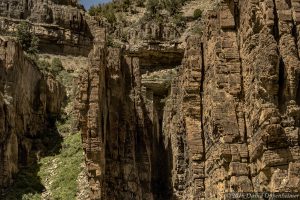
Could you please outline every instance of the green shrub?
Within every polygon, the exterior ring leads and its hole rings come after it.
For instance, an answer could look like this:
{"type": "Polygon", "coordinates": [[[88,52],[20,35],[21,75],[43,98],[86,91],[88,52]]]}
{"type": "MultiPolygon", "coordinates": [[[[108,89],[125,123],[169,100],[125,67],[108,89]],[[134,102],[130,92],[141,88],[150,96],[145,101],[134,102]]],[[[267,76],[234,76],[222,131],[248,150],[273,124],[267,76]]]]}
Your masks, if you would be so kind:
{"type": "Polygon", "coordinates": [[[37,60],[36,63],[38,67],[40,70],[41,71],[44,73],[46,72],[50,72],[49,71],[51,67],[51,65],[48,61],[44,60],[37,60]]]}
{"type": "Polygon", "coordinates": [[[111,10],[104,12],[104,16],[110,24],[112,24],[116,22],[117,21],[116,18],[114,11],[114,10],[111,9],[111,10]]]}
{"type": "Polygon", "coordinates": [[[30,194],[26,194],[22,196],[22,200],[41,200],[41,194],[36,194],[28,193],[30,194]]]}
{"type": "Polygon", "coordinates": [[[196,20],[202,17],[202,15],[203,11],[201,9],[198,9],[194,10],[193,18],[196,20]]]}
{"type": "Polygon", "coordinates": [[[158,13],[158,11],[160,8],[159,0],[148,0],[148,2],[146,7],[147,11],[151,14],[149,15],[154,15],[158,13]]]}
{"type": "Polygon", "coordinates": [[[178,13],[179,10],[181,6],[181,3],[177,0],[164,0],[163,2],[164,8],[171,14],[169,15],[173,15],[177,13],[178,13]]]}
{"type": "Polygon", "coordinates": [[[51,67],[51,71],[54,75],[58,75],[63,69],[63,66],[61,60],[58,58],[53,58],[52,60],[51,67]]]}
{"type": "Polygon", "coordinates": [[[107,46],[112,47],[114,47],[114,42],[112,36],[109,35],[107,38],[107,46]]]}
{"type": "Polygon", "coordinates": [[[60,71],[56,78],[59,82],[63,84],[65,87],[72,88],[73,84],[73,75],[72,77],[71,73],[70,73],[65,70],[61,70],[63,71],[60,71]]]}
{"type": "Polygon", "coordinates": [[[197,35],[202,36],[203,34],[203,30],[201,26],[195,26],[192,30],[193,33],[197,35]]]}
{"type": "Polygon", "coordinates": [[[97,6],[91,6],[89,10],[88,11],[89,15],[94,16],[96,16],[99,10],[97,6]]]}
{"type": "Polygon", "coordinates": [[[39,51],[38,52],[39,41],[38,37],[37,37],[34,35],[32,35],[32,39],[30,45],[30,46],[27,52],[30,54],[36,55],[39,51]]]}
{"type": "Polygon", "coordinates": [[[151,19],[155,19],[153,20],[157,23],[163,23],[164,21],[164,17],[162,15],[158,14],[157,13],[154,17],[154,18],[151,19]]]}
{"type": "Polygon", "coordinates": [[[38,49],[39,39],[32,33],[31,33],[29,25],[25,22],[23,21],[18,25],[16,34],[17,38],[17,39],[20,43],[24,51],[25,51],[30,54],[32,54],[34,55],[38,53],[38,49]]]}
{"type": "Polygon", "coordinates": [[[121,6],[122,10],[124,11],[128,11],[128,9],[130,6],[130,0],[123,0],[121,6]]]}
{"type": "MultiPolygon", "coordinates": [[[[39,69],[44,73],[51,73],[54,77],[58,78],[58,76],[62,71],[63,73],[64,69],[61,60],[58,58],[53,58],[51,64],[46,60],[41,60],[39,59],[35,60],[36,63],[39,69]]],[[[59,81],[61,81],[60,79],[59,81]]]]}

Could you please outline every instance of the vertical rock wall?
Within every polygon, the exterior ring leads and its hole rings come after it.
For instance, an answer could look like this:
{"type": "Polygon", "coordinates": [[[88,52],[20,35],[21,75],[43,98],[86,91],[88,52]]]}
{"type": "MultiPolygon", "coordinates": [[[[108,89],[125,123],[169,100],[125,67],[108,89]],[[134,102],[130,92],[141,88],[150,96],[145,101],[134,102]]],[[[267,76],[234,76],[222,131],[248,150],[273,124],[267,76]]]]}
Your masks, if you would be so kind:
{"type": "MultiPolygon", "coordinates": [[[[101,47],[96,46],[91,56],[91,67],[83,74],[80,87],[81,126],[91,187],[94,199],[226,199],[226,193],[235,192],[300,192],[299,135],[300,98],[299,75],[299,11],[300,2],[296,0],[246,0],[235,1],[223,0],[217,10],[206,13],[202,37],[189,37],[181,67],[172,66],[177,71],[177,75],[166,90],[161,90],[160,79],[153,68],[144,68],[145,60],[150,61],[159,58],[155,56],[144,58],[145,51],[131,55],[121,50],[106,48],[104,42],[101,47]]],[[[158,50],[156,54],[164,54],[158,50]]]]}
{"type": "Polygon", "coordinates": [[[298,140],[299,130],[299,106],[297,98],[299,77],[297,68],[299,68],[297,16],[298,1],[223,1],[217,12],[209,12],[207,16],[204,34],[202,38],[203,47],[204,74],[202,78],[203,96],[201,106],[203,110],[202,117],[205,145],[205,198],[224,198],[225,193],[232,192],[299,192],[299,144],[298,140]]]}
{"type": "MultiPolygon", "coordinates": [[[[146,145],[138,145],[138,143],[150,142],[145,137],[143,133],[143,127],[144,123],[141,118],[140,124],[136,119],[135,108],[140,109],[139,105],[141,100],[139,96],[139,83],[135,81],[138,75],[137,62],[137,58],[127,58],[123,57],[120,49],[107,48],[101,41],[96,43],[93,50],[90,55],[91,63],[90,67],[83,74],[80,79],[79,102],[78,106],[80,113],[80,124],[86,159],[89,176],[89,180],[92,194],[90,195],[92,199],[114,199],[118,198],[127,199],[132,198],[141,200],[143,195],[147,199],[151,198],[149,180],[149,165],[147,162],[149,150],[145,149],[135,149],[146,145]],[[147,163],[141,163],[140,160],[145,160],[147,163]]],[[[105,32],[99,32],[99,37],[105,38],[105,32]]]]}
{"type": "MultiPolygon", "coordinates": [[[[170,151],[165,147],[162,132],[163,105],[162,100],[168,91],[168,79],[164,78],[160,81],[152,82],[151,75],[147,78],[143,79],[148,74],[155,74],[160,62],[168,62],[164,65],[171,65],[169,59],[153,60],[153,63],[146,59],[151,55],[143,55],[127,54],[124,50],[105,47],[105,30],[99,30],[96,34],[98,39],[90,56],[90,67],[83,72],[79,82],[78,106],[79,112],[79,126],[82,132],[82,136],[90,182],[92,199],[120,199],[167,199],[171,194],[171,173],[169,165],[170,151]]],[[[168,69],[163,73],[169,73],[168,69]]]]}
{"type": "Polygon", "coordinates": [[[241,15],[239,29],[242,64],[243,86],[244,84],[245,117],[249,154],[249,158],[250,176],[252,180],[254,191],[260,191],[283,192],[288,191],[299,192],[299,113],[299,102],[298,98],[299,92],[299,54],[298,50],[299,32],[298,6],[300,2],[295,0],[289,1],[277,1],[271,1],[257,2],[253,1],[240,3],[241,13],[246,9],[251,10],[252,14],[248,11],[243,15],[241,15]],[[254,21],[254,25],[249,23],[250,16],[254,21]]]}
{"type": "Polygon", "coordinates": [[[249,179],[250,173],[248,158],[247,132],[245,122],[245,109],[247,109],[244,104],[243,78],[242,73],[239,40],[238,32],[236,31],[238,21],[237,4],[232,1],[222,2],[218,12],[212,12],[208,15],[206,28],[203,41],[205,52],[203,55],[205,62],[205,72],[203,84],[204,95],[202,104],[204,112],[203,117],[206,152],[205,171],[206,176],[205,183],[206,188],[205,197],[210,198],[222,198],[224,193],[233,192],[249,192],[253,191],[251,179],[249,179]]]}
{"type": "Polygon", "coordinates": [[[12,181],[12,177],[18,170],[20,165],[25,165],[30,163],[29,154],[34,145],[34,138],[40,136],[48,125],[59,115],[62,102],[65,96],[64,89],[53,77],[47,77],[40,72],[35,64],[24,56],[22,49],[15,41],[0,38],[0,188],[7,187],[12,181]]]}
{"type": "Polygon", "coordinates": [[[178,75],[173,81],[168,99],[164,111],[163,132],[165,143],[171,147],[172,165],[171,173],[174,198],[183,198],[204,197],[204,192],[205,188],[204,183],[204,169],[205,153],[203,133],[202,114],[203,110],[201,105],[203,92],[201,87],[201,83],[203,76],[202,68],[204,67],[202,59],[202,51],[200,39],[196,37],[192,37],[188,39],[187,46],[184,56],[183,63],[178,75]]]}

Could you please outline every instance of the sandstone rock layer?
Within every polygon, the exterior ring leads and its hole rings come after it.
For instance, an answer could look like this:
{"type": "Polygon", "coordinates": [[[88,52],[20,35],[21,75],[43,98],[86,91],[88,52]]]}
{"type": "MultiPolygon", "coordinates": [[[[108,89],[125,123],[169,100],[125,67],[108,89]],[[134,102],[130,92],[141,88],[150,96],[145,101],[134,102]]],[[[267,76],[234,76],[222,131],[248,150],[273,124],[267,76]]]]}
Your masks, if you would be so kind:
{"type": "Polygon", "coordinates": [[[19,23],[25,20],[30,24],[32,32],[40,38],[40,51],[53,54],[61,54],[82,55],[87,56],[92,46],[92,42],[93,38],[88,25],[90,20],[81,7],[74,1],[63,1],[51,0],[47,1],[39,0],[0,0],[0,35],[10,35],[15,32],[19,23]]]}
{"type": "Polygon", "coordinates": [[[299,127],[300,114],[299,55],[299,12],[300,0],[243,0],[237,1],[223,0],[217,10],[206,13],[202,37],[189,37],[184,54],[176,48],[170,52],[165,52],[162,48],[153,55],[147,49],[133,53],[120,49],[107,48],[105,44],[105,32],[94,38],[102,38],[90,55],[91,65],[81,76],[78,108],[80,112],[80,123],[93,199],[225,199],[228,192],[300,192],[299,127]],[[166,69],[173,70],[176,75],[162,75],[166,69]]]}

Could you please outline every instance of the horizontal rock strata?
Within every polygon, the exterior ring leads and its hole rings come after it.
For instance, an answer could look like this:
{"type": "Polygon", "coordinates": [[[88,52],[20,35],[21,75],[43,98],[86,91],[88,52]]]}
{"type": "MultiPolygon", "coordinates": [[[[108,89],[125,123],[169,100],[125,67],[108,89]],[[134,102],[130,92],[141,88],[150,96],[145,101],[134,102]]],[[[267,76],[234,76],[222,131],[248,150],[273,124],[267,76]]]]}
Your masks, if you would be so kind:
{"type": "Polygon", "coordinates": [[[40,49],[42,52],[56,54],[63,54],[82,55],[87,56],[92,46],[92,42],[93,38],[89,28],[88,24],[91,19],[87,16],[82,8],[72,1],[47,1],[39,0],[35,1],[29,0],[24,1],[8,0],[0,0],[0,33],[2,34],[9,35],[14,33],[19,23],[25,20],[30,24],[33,33],[40,38],[40,49]]]}

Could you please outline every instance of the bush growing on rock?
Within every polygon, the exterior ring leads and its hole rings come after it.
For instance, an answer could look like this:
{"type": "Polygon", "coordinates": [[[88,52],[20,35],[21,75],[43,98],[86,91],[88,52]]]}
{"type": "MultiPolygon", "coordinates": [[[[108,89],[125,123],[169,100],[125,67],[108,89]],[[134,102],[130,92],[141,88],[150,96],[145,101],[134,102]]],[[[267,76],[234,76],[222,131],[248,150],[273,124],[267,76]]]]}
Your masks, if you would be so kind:
{"type": "Polygon", "coordinates": [[[53,58],[52,61],[51,66],[51,70],[53,74],[58,75],[60,71],[61,72],[63,70],[63,66],[61,60],[58,58],[53,58]]]}
{"type": "Polygon", "coordinates": [[[186,23],[186,19],[181,13],[177,13],[179,14],[174,15],[173,19],[173,23],[178,27],[185,27],[186,23]]]}
{"type": "Polygon", "coordinates": [[[110,24],[112,24],[116,22],[116,17],[112,9],[111,11],[105,12],[104,16],[110,24]]]}
{"type": "Polygon", "coordinates": [[[196,20],[202,17],[202,13],[203,11],[199,9],[197,9],[194,11],[193,18],[196,20]]]}
{"type": "Polygon", "coordinates": [[[48,72],[51,67],[51,65],[48,61],[44,60],[39,60],[39,59],[35,61],[37,65],[41,72],[46,73],[48,72]]]}
{"type": "Polygon", "coordinates": [[[97,6],[91,6],[88,12],[90,14],[88,15],[95,16],[99,13],[101,12],[99,7],[97,6]]]}
{"type": "Polygon", "coordinates": [[[58,77],[58,76],[64,69],[61,60],[58,58],[53,58],[51,62],[51,63],[46,60],[44,60],[37,58],[37,59],[33,61],[35,62],[40,70],[44,73],[51,73],[54,77],[58,77]]]}
{"type": "Polygon", "coordinates": [[[16,35],[17,39],[20,43],[24,51],[25,51],[30,54],[36,55],[38,52],[39,39],[30,31],[30,27],[27,23],[23,21],[18,25],[16,35]]]}
{"type": "Polygon", "coordinates": [[[121,5],[122,10],[124,11],[128,11],[129,6],[130,8],[130,2],[131,4],[130,0],[123,0],[123,1],[121,5]]]}
{"type": "Polygon", "coordinates": [[[151,15],[155,15],[159,13],[159,11],[164,9],[172,16],[177,14],[181,11],[180,10],[182,7],[188,0],[148,0],[146,8],[149,14],[150,13],[151,15]]]}

